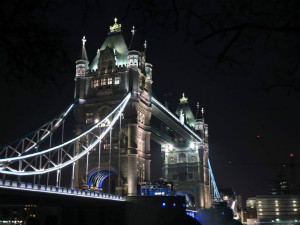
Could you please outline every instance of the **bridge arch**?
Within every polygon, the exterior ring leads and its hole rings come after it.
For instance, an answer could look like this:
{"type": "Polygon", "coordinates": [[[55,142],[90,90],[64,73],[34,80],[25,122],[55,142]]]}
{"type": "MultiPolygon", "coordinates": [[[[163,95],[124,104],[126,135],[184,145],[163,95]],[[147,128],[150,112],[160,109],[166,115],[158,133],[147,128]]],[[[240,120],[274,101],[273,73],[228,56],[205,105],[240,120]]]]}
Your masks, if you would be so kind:
{"type": "Polygon", "coordinates": [[[118,173],[115,169],[111,168],[112,169],[104,169],[99,171],[97,170],[92,170],[90,171],[88,176],[87,185],[92,186],[101,190],[104,192],[110,193],[114,192],[115,188],[117,184],[118,173]],[[109,182],[109,176],[110,178],[110,185],[109,182]],[[109,189],[110,187],[110,191],[109,189]]]}

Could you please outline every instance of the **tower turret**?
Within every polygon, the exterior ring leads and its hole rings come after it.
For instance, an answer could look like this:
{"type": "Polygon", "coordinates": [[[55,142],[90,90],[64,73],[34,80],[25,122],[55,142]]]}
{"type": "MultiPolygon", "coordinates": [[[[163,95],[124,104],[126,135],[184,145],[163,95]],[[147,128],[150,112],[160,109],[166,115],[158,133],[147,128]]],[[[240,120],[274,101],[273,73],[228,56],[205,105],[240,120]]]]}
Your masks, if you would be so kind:
{"type": "Polygon", "coordinates": [[[189,125],[190,127],[194,127],[195,123],[195,118],[192,112],[188,102],[188,98],[186,97],[184,93],[182,94],[182,98],[180,98],[180,101],[178,107],[176,111],[177,116],[178,115],[181,122],[181,123],[189,125]]]}
{"type": "Polygon", "coordinates": [[[145,63],[145,72],[148,80],[152,82],[152,66],[153,68],[152,64],[148,63],[145,63]]]}
{"type": "MultiPolygon", "coordinates": [[[[136,36],[136,30],[134,26],[133,27],[131,31],[132,35],[127,58],[128,62],[128,68],[130,68],[134,70],[138,70],[138,69],[142,71],[145,66],[145,51],[140,51],[140,50],[136,36]]],[[[146,48],[146,46],[148,45],[144,44],[144,48],[146,48]]]]}
{"type": "Polygon", "coordinates": [[[88,69],[88,65],[89,63],[85,47],[86,40],[84,35],[83,37],[82,42],[82,48],[81,55],[80,59],[76,61],[76,77],[79,76],[85,76],[86,73],[88,69]]]}

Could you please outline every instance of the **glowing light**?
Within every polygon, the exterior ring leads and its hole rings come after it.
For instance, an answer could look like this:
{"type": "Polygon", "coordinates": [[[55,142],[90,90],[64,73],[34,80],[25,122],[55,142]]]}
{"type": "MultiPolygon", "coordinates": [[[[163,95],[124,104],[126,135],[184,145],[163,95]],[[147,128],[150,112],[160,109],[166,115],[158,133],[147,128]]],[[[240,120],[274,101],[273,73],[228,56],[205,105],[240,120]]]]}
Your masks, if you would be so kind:
{"type": "Polygon", "coordinates": [[[294,157],[294,154],[292,153],[291,152],[290,157],[294,157]]]}
{"type": "MultiPolygon", "coordinates": [[[[96,125],[91,128],[78,136],[62,144],[46,150],[28,155],[24,156],[16,157],[1,159],[0,158],[0,162],[5,161],[11,161],[23,159],[36,156],[41,155],[65,146],[66,145],[82,137],[87,134],[94,129],[98,127],[98,125],[102,123],[104,121],[108,121],[110,122],[108,118],[114,113],[115,113],[120,106],[124,103],[126,105],[128,101],[131,94],[128,94],[125,99],[121,102],[119,106],[117,107],[108,115],[100,122],[96,125]]],[[[123,106],[121,111],[123,111],[123,110],[125,106],[123,106]]]]}
{"type": "Polygon", "coordinates": [[[235,199],[232,203],[231,208],[233,210],[234,210],[236,202],[235,199]]]}
{"type": "Polygon", "coordinates": [[[110,26],[110,32],[116,32],[121,31],[121,24],[117,24],[117,18],[115,18],[114,21],[115,22],[113,26],[110,26]]]}
{"type": "Polygon", "coordinates": [[[193,149],[195,149],[195,145],[192,141],[190,144],[190,148],[193,149]]]}
{"type": "Polygon", "coordinates": [[[96,123],[100,122],[99,121],[99,119],[97,118],[93,121],[96,123]]]}
{"type": "Polygon", "coordinates": [[[169,151],[173,151],[174,147],[173,145],[168,145],[168,149],[169,151]]]}
{"type": "MultiPolygon", "coordinates": [[[[41,184],[41,189],[35,189],[35,186],[29,183],[26,184],[28,185],[24,188],[20,187],[22,186],[16,187],[12,186],[6,186],[0,185],[0,188],[11,189],[18,190],[22,189],[21,190],[33,192],[42,192],[46,193],[63,195],[74,196],[78,197],[95,198],[105,198],[101,196],[100,196],[94,197],[96,196],[91,195],[91,192],[84,192],[74,189],[68,189],[68,192],[61,192],[60,189],[53,186],[47,186],[43,190],[42,187],[43,186],[45,187],[43,184],[42,186],[41,184]]],[[[116,196],[110,195],[111,196],[110,198],[111,200],[120,201],[124,201],[124,199],[123,197],[117,198],[114,197],[116,196]]],[[[25,205],[25,207],[36,207],[36,205],[25,205]]],[[[11,181],[7,180],[6,179],[4,183],[12,183],[11,181]]],[[[4,181],[2,180],[0,179],[0,181],[4,181]]]]}
{"type": "Polygon", "coordinates": [[[166,203],[164,201],[162,204],[163,207],[166,207],[166,203]]]}
{"type": "Polygon", "coordinates": [[[173,207],[176,207],[176,203],[173,203],[173,207]]]}

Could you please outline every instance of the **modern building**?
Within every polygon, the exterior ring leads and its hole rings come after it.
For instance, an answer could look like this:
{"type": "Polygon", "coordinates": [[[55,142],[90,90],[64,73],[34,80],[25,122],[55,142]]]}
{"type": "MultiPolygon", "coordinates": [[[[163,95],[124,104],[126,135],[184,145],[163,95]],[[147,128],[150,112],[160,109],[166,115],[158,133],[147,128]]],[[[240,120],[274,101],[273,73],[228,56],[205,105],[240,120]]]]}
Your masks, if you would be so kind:
{"type": "Polygon", "coordinates": [[[300,222],[300,195],[258,195],[254,198],[250,198],[246,201],[247,219],[247,223],[250,224],[255,221],[256,224],[262,223],[266,224],[267,223],[295,224],[300,222]]]}

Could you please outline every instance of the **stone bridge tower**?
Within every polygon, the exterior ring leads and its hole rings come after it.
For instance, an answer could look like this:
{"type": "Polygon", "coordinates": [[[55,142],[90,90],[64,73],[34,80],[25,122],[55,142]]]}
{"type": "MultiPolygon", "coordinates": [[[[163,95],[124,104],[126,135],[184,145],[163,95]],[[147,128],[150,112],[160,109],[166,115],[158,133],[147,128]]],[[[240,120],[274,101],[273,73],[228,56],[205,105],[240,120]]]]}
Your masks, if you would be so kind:
{"type": "MultiPolygon", "coordinates": [[[[103,118],[120,103],[129,92],[133,95],[125,109],[123,116],[121,130],[117,126],[113,128],[111,145],[108,139],[102,141],[101,146],[100,169],[98,163],[98,151],[92,151],[89,156],[88,168],[86,165],[86,158],[81,159],[75,168],[75,187],[84,184],[99,186],[103,185],[103,191],[120,193],[122,187],[128,195],[137,195],[137,183],[150,181],[150,130],[151,108],[150,96],[152,84],[152,65],[146,62],[146,42],[142,51],[135,47],[135,29],[132,30],[132,40],[128,49],[122,34],[121,27],[116,18],[114,25],[110,27],[110,32],[101,47],[97,52],[96,56],[91,64],[89,64],[85,48],[85,38],[83,39],[82,56],[80,60],[76,61],[75,92],[75,98],[78,98],[79,103],[75,109],[75,135],[80,133],[95,123],[103,118]],[[109,186],[110,190],[104,187],[107,182],[107,170],[111,177],[109,186]],[[108,156],[109,148],[111,151],[111,164],[108,163],[108,156]],[[121,156],[119,169],[119,149],[121,156]]],[[[89,141],[87,136],[85,141],[89,141]]]]}
{"type": "Polygon", "coordinates": [[[163,176],[165,180],[173,182],[176,188],[175,193],[177,195],[181,195],[186,196],[187,206],[193,208],[210,208],[212,200],[211,195],[210,179],[208,161],[209,154],[208,141],[208,126],[204,121],[203,117],[198,119],[196,114],[196,119],[188,103],[188,98],[183,94],[175,113],[178,117],[181,123],[188,127],[196,133],[202,139],[202,143],[198,141],[192,142],[186,140],[174,132],[172,133],[173,141],[173,145],[162,145],[162,155],[164,160],[163,167],[163,176]]]}

